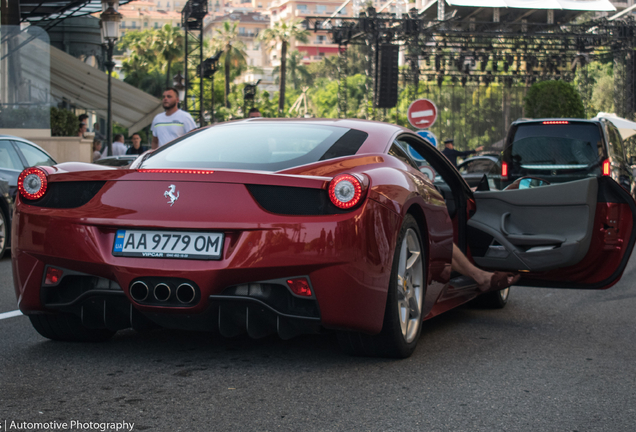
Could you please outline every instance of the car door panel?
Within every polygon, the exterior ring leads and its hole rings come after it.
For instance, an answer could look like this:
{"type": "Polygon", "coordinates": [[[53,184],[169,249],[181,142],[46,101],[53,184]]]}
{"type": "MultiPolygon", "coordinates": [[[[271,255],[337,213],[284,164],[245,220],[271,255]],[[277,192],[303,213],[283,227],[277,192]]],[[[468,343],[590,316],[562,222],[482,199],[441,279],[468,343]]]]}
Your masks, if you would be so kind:
{"type": "Polygon", "coordinates": [[[606,177],[593,177],[583,180],[534,188],[508,191],[478,192],[474,194],[477,210],[468,222],[469,242],[472,256],[477,265],[487,268],[522,272],[521,285],[579,288],[607,288],[618,280],[631,253],[636,236],[633,229],[636,218],[636,206],[633,200],[617,183],[606,177]]]}
{"type": "Polygon", "coordinates": [[[524,270],[543,271],[576,264],[585,256],[591,240],[591,231],[596,208],[597,183],[595,177],[586,180],[530,189],[520,189],[508,191],[474,192],[477,210],[474,216],[467,222],[470,228],[482,230],[495,238],[493,251],[489,251],[482,257],[472,256],[479,266],[510,270],[524,270]],[[504,255],[501,251],[500,244],[509,253],[504,255]]]}

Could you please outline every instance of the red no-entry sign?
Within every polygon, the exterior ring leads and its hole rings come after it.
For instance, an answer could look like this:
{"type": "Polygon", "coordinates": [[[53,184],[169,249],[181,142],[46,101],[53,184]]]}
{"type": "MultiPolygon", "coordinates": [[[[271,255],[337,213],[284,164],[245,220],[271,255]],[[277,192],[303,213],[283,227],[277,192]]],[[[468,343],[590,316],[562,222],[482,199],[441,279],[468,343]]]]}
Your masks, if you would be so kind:
{"type": "Polygon", "coordinates": [[[435,122],[437,115],[437,108],[431,100],[425,99],[419,99],[413,102],[412,102],[407,111],[408,122],[414,127],[420,129],[430,128],[435,122]]]}

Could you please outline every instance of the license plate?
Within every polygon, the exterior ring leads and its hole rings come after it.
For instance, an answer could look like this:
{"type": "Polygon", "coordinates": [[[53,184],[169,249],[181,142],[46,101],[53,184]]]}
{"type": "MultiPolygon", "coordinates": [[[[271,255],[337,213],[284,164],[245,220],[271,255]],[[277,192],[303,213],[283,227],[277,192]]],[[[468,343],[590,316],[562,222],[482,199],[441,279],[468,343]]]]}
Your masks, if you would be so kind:
{"type": "Polygon", "coordinates": [[[126,230],[117,230],[113,251],[113,256],[160,258],[193,259],[209,260],[220,259],[223,245],[224,233],[169,231],[126,230]]]}

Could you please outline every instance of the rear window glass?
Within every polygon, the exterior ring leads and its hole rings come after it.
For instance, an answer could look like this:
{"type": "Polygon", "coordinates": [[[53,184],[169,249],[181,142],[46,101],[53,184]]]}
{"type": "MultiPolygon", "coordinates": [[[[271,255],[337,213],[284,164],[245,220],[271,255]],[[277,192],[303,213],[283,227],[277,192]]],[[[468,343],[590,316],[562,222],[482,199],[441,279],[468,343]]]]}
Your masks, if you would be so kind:
{"type": "Polygon", "coordinates": [[[534,124],[518,126],[512,145],[511,154],[513,163],[516,167],[526,169],[551,169],[584,168],[597,163],[602,152],[602,144],[599,127],[594,124],[573,123],[565,125],[552,125],[534,124]]]}
{"type": "Polygon", "coordinates": [[[187,135],[160,149],[149,157],[143,164],[143,168],[220,168],[277,171],[330,158],[355,154],[366,138],[368,134],[344,128],[320,125],[271,123],[253,122],[255,123],[234,123],[215,126],[187,135]]]}

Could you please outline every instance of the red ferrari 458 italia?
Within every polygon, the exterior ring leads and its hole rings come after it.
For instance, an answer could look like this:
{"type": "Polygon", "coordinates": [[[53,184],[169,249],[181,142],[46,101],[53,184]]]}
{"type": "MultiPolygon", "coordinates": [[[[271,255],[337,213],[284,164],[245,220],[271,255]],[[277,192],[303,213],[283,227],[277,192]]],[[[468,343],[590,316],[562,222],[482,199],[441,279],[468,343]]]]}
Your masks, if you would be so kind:
{"type": "Polygon", "coordinates": [[[14,284],[19,307],[40,334],[50,339],[72,341],[102,341],[121,329],[157,327],[217,331],[228,338],[245,332],[256,339],[276,332],[282,339],[327,329],[335,331],[344,350],[353,354],[398,357],[408,357],[416,347],[423,321],[476,298],[493,307],[504,307],[510,290],[482,293],[471,279],[450,272],[453,243],[481,268],[521,272],[522,278],[517,285],[596,289],[608,288],[619,280],[634,247],[636,207],[630,195],[609,177],[594,177],[563,184],[532,187],[532,181],[516,190],[473,192],[441,152],[410,130],[390,124],[355,120],[249,119],[199,129],[137,159],[128,170],[78,163],[29,168],[21,173],[12,232],[14,284]],[[433,184],[430,172],[440,177],[433,184]]]}

